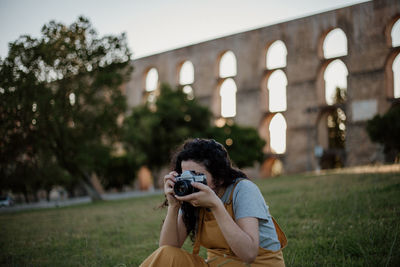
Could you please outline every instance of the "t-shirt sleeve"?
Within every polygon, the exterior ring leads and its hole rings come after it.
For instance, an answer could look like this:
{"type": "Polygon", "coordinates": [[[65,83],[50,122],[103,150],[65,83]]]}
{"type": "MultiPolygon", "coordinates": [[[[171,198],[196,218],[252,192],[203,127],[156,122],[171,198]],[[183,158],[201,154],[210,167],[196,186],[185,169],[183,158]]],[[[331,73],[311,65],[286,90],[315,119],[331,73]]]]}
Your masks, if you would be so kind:
{"type": "Polygon", "coordinates": [[[269,211],[264,199],[257,185],[252,182],[248,180],[241,180],[237,185],[234,191],[233,198],[233,208],[236,221],[241,218],[248,217],[254,217],[259,219],[268,220],[269,211]]]}

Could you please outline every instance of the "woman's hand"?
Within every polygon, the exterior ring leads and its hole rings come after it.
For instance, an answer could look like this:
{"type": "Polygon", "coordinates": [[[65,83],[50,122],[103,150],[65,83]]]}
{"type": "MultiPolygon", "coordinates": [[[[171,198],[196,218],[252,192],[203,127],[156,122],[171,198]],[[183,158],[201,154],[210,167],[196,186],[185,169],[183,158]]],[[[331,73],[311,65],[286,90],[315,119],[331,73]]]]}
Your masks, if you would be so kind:
{"type": "Polygon", "coordinates": [[[192,206],[197,207],[202,207],[211,208],[211,209],[217,206],[221,201],[219,198],[212,189],[208,186],[201,183],[193,182],[192,181],[191,185],[199,190],[199,192],[197,192],[184,196],[178,197],[180,196],[175,195],[175,199],[179,200],[180,201],[184,201],[189,202],[192,206]]]}
{"type": "Polygon", "coordinates": [[[175,198],[174,185],[175,185],[176,177],[177,175],[178,177],[178,173],[174,171],[173,171],[168,174],[169,175],[164,176],[164,192],[166,196],[168,203],[169,206],[172,207],[179,207],[180,205],[180,201],[175,198]]]}
{"type": "Polygon", "coordinates": [[[166,245],[177,247],[181,248],[187,236],[187,230],[182,218],[182,214],[179,214],[179,209],[181,205],[181,202],[175,198],[174,187],[176,179],[179,173],[173,171],[164,177],[164,192],[166,196],[168,203],[168,211],[161,230],[159,244],[160,247],[166,245]]]}

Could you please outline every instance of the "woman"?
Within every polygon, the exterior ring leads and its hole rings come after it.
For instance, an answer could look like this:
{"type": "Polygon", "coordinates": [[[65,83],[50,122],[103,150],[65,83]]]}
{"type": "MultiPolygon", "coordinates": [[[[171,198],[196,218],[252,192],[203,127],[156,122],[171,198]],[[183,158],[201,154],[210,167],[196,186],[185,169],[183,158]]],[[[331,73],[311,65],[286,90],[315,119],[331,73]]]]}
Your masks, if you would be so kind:
{"type": "Polygon", "coordinates": [[[174,156],[173,161],[174,170],[164,177],[164,189],[168,210],[160,235],[159,248],[143,262],[141,266],[223,266],[243,266],[247,264],[254,266],[284,266],[282,250],[287,242],[284,234],[269,213],[268,208],[257,186],[249,180],[244,173],[233,168],[226,149],[220,144],[213,140],[201,139],[187,140],[174,156]],[[207,185],[200,183],[192,183],[193,187],[199,191],[182,197],[174,194],[174,185],[178,174],[188,170],[206,175],[207,185]],[[188,235],[194,243],[192,255],[181,248],[188,235]],[[198,254],[200,245],[207,248],[207,260],[201,258],[198,254]]]}

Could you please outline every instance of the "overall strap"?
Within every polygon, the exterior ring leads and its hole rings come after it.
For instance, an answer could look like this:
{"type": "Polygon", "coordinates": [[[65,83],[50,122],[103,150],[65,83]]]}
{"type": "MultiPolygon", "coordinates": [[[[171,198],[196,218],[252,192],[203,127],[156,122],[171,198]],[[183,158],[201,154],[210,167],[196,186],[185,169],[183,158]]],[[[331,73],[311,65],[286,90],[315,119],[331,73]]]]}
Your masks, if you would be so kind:
{"type": "MultiPolygon", "coordinates": [[[[204,225],[204,221],[206,210],[205,208],[200,208],[199,211],[199,222],[198,227],[195,238],[195,242],[194,242],[192,254],[197,255],[199,254],[200,246],[200,236],[202,233],[202,232],[204,225]]],[[[235,182],[233,187],[230,193],[229,199],[227,203],[225,204],[232,205],[233,195],[234,190],[237,185],[240,181],[244,179],[245,178],[237,178],[235,182]]],[[[230,251],[233,255],[233,253],[230,248],[230,251]]]]}
{"type": "Polygon", "coordinates": [[[273,222],[275,227],[278,239],[281,245],[281,249],[285,248],[288,242],[285,234],[278,224],[275,219],[271,216],[273,222]]]}
{"type": "Polygon", "coordinates": [[[200,235],[202,230],[204,218],[205,213],[205,209],[204,208],[200,208],[199,211],[199,222],[197,231],[195,237],[195,242],[193,248],[192,254],[194,255],[198,255],[199,254],[200,246],[200,235]]]}
{"type": "Polygon", "coordinates": [[[233,200],[233,194],[235,189],[237,185],[240,181],[244,180],[244,178],[240,178],[236,179],[236,180],[232,189],[230,193],[229,199],[227,203],[227,204],[231,204],[233,200]]]}

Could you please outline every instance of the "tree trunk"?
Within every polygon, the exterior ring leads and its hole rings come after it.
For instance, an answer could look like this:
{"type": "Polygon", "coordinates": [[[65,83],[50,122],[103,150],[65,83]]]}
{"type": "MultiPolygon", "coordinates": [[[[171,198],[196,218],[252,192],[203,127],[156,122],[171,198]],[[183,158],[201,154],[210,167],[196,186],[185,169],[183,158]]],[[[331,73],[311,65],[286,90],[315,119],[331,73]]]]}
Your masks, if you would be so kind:
{"type": "Polygon", "coordinates": [[[46,198],[47,202],[50,202],[50,193],[51,189],[47,189],[45,190],[46,192],[46,198]]]}
{"type": "Polygon", "coordinates": [[[98,201],[102,200],[101,194],[97,191],[92,182],[89,174],[88,174],[73,163],[70,162],[64,158],[62,154],[57,151],[56,155],[58,155],[58,159],[61,164],[61,166],[65,169],[73,176],[79,177],[79,183],[85,190],[90,197],[92,201],[98,201]]]}
{"type": "Polygon", "coordinates": [[[27,190],[25,189],[23,189],[22,192],[25,199],[25,203],[30,203],[27,190]]]}
{"type": "Polygon", "coordinates": [[[34,202],[39,202],[39,197],[38,199],[37,191],[33,191],[35,192],[31,195],[33,195],[34,202]]]}
{"type": "Polygon", "coordinates": [[[102,200],[101,194],[97,191],[92,182],[89,175],[75,166],[70,166],[66,165],[66,169],[72,176],[76,176],[80,178],[79,183],[85,190],[90,197],[92,201],[98,201],[102,200]]]}
{"type": "Polygon", "coordinates": [[[99,201],[103,200],[101,194],[97,191],[92,182],[89,175],[87,173],[81,172],[81,176],[82,178],[80,181],[80,183],[86,191],[91,198],[92,201],[99,201]]]}
{"type": "Polygon", "coordinates": [[[155,168],[151,170],[151,171],[153,178],[153,184],[155,189],[162,189],[163,187],[163,179],[162,177],[168,173],[168,170],[164,167],[160,168],[155,168]]]}

